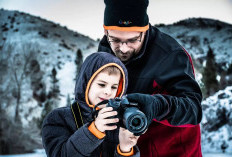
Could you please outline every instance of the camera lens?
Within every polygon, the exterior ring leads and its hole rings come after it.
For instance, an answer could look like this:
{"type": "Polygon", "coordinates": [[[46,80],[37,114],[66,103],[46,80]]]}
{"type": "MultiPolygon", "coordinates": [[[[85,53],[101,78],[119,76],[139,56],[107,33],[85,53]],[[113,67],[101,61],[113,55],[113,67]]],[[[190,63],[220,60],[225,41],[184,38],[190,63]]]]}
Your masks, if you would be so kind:
{"type": "Polygon", "coordinates": [[[134,118],[132,121],[132,125],[135,127],[136,127],[140,126],[141,122],[142,121],[138,118],[134,118]]]}
{"type": "Polygon", "coordinates": [[[144,113],[141,112],[138,108],[134,107],[130,107],[126,109],[123,116],[123,123],[126,128],[127,129],[131,132],[135,134],[137,136],[141,135],[146,129],[147,127],[147,119],[144,113]]]}

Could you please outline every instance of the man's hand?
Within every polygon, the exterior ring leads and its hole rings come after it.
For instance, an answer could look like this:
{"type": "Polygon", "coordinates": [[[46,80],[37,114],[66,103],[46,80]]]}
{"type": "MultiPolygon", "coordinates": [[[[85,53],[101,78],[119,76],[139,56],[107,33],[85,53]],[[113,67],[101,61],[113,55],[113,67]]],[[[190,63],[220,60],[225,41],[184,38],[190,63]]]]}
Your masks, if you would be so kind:
{"type": "MultiPolygon", "coordinates": [[[[163,111],[160,108],[160,104],[159,104],[160,102],[155,97],[148,94],[134,93],[131,94],[128,94],[127,97],[130,102],[134,102],[138,103],[139,106],[141,111],[147,116],[148,124],[149,125],[155,117],[156,118],[157,118],[156,116],[160,113],[156,113],[160,110],[163,111]]],[[[164,113],[162,111],[161,115],[166,113],[164,113]]]]}
{"type": "Polygon", "coordinates": [[[118,114],[117,113],[115,110],[114,112],[112,107],[106,107],[106,105],[99,105],[101,106],[97,106],[100,108],[101,108],[101,109],[98,114],[97,118],[96,118],[94,123],[96,127],[99,131],[104,132],[107,130],[113,130],[117,128],[117,126],[115,125],[112,126],[106,125],[112,123],[116,123],[120,120],[117,118],[109,118],[118,114]]]}
{"type": "Polygon", "coordinates": [[[126,153],[131,151],[131,148],[137,144],[137,141],[140,136],[136,136],[131,132],[124,128],[121,128],[120,126],[119,135],[119,145],[120,143],[119,147],[121,151],[121,152],[126,153]]]}

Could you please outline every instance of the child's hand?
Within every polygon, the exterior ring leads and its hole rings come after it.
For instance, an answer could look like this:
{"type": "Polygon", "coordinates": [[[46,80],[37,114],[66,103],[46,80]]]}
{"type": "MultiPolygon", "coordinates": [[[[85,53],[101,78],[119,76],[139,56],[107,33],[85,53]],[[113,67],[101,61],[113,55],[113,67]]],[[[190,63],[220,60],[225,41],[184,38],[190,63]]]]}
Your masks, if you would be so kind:
{"type": "Polygon", "coordinates": [[[121,151],[127,153],[125,152],[130,152],[132,147],[136,145],[139,137],[141,136],[136,136],[131,132],[124,128],[120,127],[119,134],[119,144],[120,144],[119,146],[121,151]]]}
{"type": "Polygon", "coordinates": [[[113,130],[117,128],[117,126],[115,125],[112,126],[106,125],[112,123],[116,123],[120,120],[117,118],[109,118],[118,114],[117,113],[116,111],[111,111],[114,109],[111,107],[106,107],[106,105],[99,105],[101,106],[97,106],[100,108],[101,108],[101,109],[98,114],[97,118],[95,119],[95,123],[94,121],[96,127],[99,131],[104,132],[107,130],[113,130]]]}

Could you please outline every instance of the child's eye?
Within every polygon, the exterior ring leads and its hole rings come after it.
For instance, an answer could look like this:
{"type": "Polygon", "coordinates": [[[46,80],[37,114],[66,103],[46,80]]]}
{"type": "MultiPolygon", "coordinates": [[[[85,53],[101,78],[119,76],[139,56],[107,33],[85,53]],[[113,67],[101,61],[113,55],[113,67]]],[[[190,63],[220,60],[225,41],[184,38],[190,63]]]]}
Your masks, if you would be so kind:
{"type": "Polygon", "coordinates": [[[112,89],[117,89],[119,87],[113,86],[112,85],[112,89]]]}
{"type": "Polygon", "coordinates": [[[105,84],[99,84],[101,83],[97,84],[101,87],[105,87],[105,84]]]}

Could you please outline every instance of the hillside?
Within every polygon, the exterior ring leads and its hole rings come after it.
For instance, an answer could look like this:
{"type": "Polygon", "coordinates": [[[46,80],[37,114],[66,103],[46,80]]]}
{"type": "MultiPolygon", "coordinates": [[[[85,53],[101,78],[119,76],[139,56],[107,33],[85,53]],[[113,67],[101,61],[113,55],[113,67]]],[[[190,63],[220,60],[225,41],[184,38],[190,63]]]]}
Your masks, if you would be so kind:
{"type": "MultiPolygon", "coordinates": [[[[0,121],[2,122],[0,126],[0,154],[19,153],[30,152],[36,148],[42,148],[40,133],[41,120],[48,111],[56,107],[69,105],[74,97],[73,93],[75,84],[75,78],[82,63],[86,56],[97,50],[98,42],[86,36],[53,22],[41,18],[17,11],[10,11],[1,9],[0,12],[0,103],[0,121]]],[[[202,148],[203,152],[222,152],[224,150],[230,153],[232,137],[231,133],[232,127],[231,119],[232,111],[231,97],[232,75],[232,25],[217,20],[197,18],[180,21],[171,25],[156,25],[160,30],[174,37],[192,56],[196,72],[197,81],[204,91],[203,72],[209,70],[206,67],[208,50],[211,49],[215,59],[216,77],[219,87],[208,98],[204,96],[203,106],[202,137],[202,148]]]]}
{"type": "Polygon", "coordinates": [[[173,37],[191,54],[193,58],[197,60],[202,64],[204,62],[208,49],[208,45],[213,49],[215,56],[216,63],[224,68],[222,69],[227,69],[232,62],[232,25],[227,23],[222,22],[217,20],[202,18],[192,18],[177,22],[171,25],[157,25],[158,28],[164,32],[165,32],[173,37]]]}
{"type": "Polygon", "coordinates": [[[202,104],[204,112],[201,128],[202,128],[202,150],[205,152],[223,152],[223,151],[232,153],[232,86],[230,86],[225,89],[219,91],[212,96],[208,97],[202,104]]]}
{"type": "MultiPolygon", "coordinates": [[[[204,99],[210,95],[214,94],[219,89],[223,89],[227,86],[232,85],[232,25],[227,23],[222,22],[217,20],[202,18],[191,18],[189,19],[183,20],[175,23],[171,25],[164,25],[162,24],[156,25],[160,30],[168,34],[176,39],[188,52],[192,56],[193,62],[195,69],[196,74],[196,78],[198,82],[202,88],[204,95],[204,99]],[[211,77],[211,75],[216,75],[217,84],[217,88],[212,90],[212,92],[206,91],[204,84],[205,77],[211,77]],[[207,65],[207,60],[211,60],[212,65],[207,65]],[[212,54],[208,54],[210,52],[212,54]],[[207,55],[209,56],[207,59],[207,55]]],[[[213,79],[208,81],[214,81],[213,79]]]]}
{"type": "MultiPolygon", "coordinates": [[[[36,74],[41,73],[43,76],[43,80],[47,86],[47,90],[49,89],[50,77],[51,72],[54,67],[57,71],[57,76],[60,80],[61,99],[64,97],[66,99],[67,94],[73,94],[71,89],[67,91],[67,87],[74,87],[75,69],[75,59],[77,50],[80,49],[84,58],[90,53],[95,52],[97,48],[97,42],[93,40],[88,37],[73,31],[69,30],[65,27],[61,26],[58,24],[24,13],[16,11],[9,11],[1,9],[0,12],[0,33],[0,48],[2,56],[1,58],[4,63],[4,60],[12,61],[13,65],[17,60],[19,65],[24,64],[22,60],[26,58],[20,55],[24,54],[31,55],[31,59],[29,60],[36,60],[32,66],[36,66],[38,60],[39,69],[40,71],[36,74]],[[63,72],[70,73],[68,78],[63,77],[63,72]],[[29,52],[33,50],[32,54],[29,52]]],[[[2,65],[0,68],[3,68],[0,73],[1,74],[1,89],[3,90],[7,86],[5,79],[5,78],[9,78],[10,72],[10,65],[2,65]]],[[[30,86],[25,85],[27,89],[27,94],[31,93],[30,86]]],[[[33,73],[28,72],[27,76],[33,73]]],[[[29,68],[37,68],[35,67],[26,67],[29,68]]],[[[29,95],[25,94],[26,98],[29,95]]],[[[34,101],[33,99],[30,101],[34,101]]]]}
{"type": "Polygon", "coordinates": [[[75,84],[75,78],[83,60],[89,53],[96,52],[97,48],[97,42],[77,32],[71,31],[65,27],[47,20],[24,13],[16,11],[10,11],[1,9],[0,12],[0,95],[0,120],[4,122],[0,126],[1,139],[0,137],[0,153],[13,153],[29,151],[37,147],[41,147],[40,129],[43,116],[53,108],[61,106],[65,106],[72,101],[74,97],[73,93],[75,84]],[[14,132],[10,135],[11,130],[18,130],[18,132],[14,132]]]}

